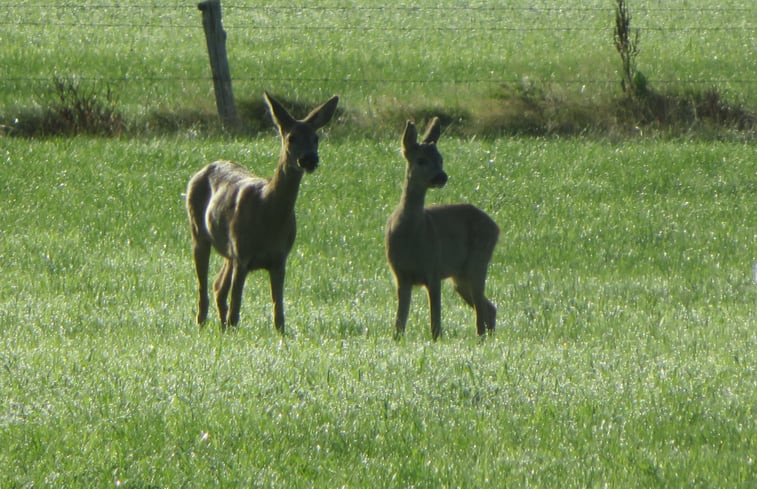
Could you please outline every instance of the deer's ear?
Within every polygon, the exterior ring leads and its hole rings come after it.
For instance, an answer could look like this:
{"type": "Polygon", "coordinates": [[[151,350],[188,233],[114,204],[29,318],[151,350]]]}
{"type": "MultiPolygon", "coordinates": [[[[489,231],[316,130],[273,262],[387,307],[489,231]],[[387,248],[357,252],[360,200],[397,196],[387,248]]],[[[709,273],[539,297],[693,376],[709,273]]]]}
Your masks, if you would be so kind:
{"type": "Polygon", "coordinates": [[[425,133],[423,137],[423,143],[428,144],[435,144],[438,140],[441,134],[441,123],[438,117],[434,117],[429,123],[425,133]]]}
{"type": "Polygon", "coordinates": [[[267,104],[274,122],[277,126],[282,134],[287,133],[294,124],[295,120],[280,103],[273,98],[268,92],[264,92],[264,97],[266,104],[267,104]]]}
{"type": "Polygon", "coordinates": [[[327,124],[333,116],[336,110],[339,98],[338,96],[334,96],[323,104],[311,111],[303,121],[304,122],[309,124],[316,130],[327,124]]]}
{"type": "Polygon", "coordinates": [[[415,126],[412,121],[407,121],[403,136],[402,143],[403,152],[413,148],[417,147],[417,131],[415,126]]]}

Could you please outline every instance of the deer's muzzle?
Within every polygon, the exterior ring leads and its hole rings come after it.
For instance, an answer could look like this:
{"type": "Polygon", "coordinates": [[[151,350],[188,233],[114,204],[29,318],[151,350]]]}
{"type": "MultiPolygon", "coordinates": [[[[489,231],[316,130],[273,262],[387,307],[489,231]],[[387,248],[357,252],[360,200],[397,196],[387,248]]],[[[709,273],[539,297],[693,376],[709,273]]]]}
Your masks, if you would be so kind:
{"type": "Polygon", "coordinates": [[[313,172],[317,167],[319,162],[319,158],[317,153],[313,152],[314,153],[308,153],[304,155],[298,159],[298,165],[302,168],[309,173],[313,172]]]}
{"type": "Polygon", "coordinates": [[[448,177],[446,173],[442,171],[433,178],[430,183],[432,187],[439,188],[443,188],[446,183],[448,179],[448,177]]]}

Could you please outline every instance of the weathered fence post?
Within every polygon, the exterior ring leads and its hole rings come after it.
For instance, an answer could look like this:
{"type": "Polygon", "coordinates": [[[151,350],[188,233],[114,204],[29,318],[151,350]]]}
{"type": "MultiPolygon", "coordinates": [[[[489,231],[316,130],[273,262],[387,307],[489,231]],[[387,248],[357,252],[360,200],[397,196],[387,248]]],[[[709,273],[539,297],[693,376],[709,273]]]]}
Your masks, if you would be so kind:
{"type": "Polygon", "coordinates": [[[221,7],[220,0],[207,0],[198,4],[198,9],[202,11],[203,23],[207,44],[214,84],[214,88],[218,113],[224,126],[235,127],[238,122],[234,101],[231,83],[231,78],[226,49],[226,33],[223,29],[221,19],[221,7]]]}

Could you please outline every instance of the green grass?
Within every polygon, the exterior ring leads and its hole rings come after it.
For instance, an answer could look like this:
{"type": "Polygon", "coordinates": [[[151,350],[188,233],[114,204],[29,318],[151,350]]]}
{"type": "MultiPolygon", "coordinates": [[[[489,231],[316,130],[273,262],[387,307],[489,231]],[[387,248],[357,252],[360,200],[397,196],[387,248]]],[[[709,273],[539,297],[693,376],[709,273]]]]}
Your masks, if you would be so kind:
{"type": "Polygon", "coordinates": [[[757,319],[757,287],[753,280],[757,162],[754,145],[647,140],[619,145],[600,141],[519,139],[483,141],[443,138],[440,145],[451,178],[446,188],[429,193],[429,202],[469,201],[488,211],[503,228],[487,286],[501,319],[495,336],[483,342],[476,340],[473,313],[445,286],[443,300],[443,339],[430,344],[427,303],[420,289],[415,294],[406,338],[397,344],[391,338],[395,301],[390,272],[383,256],[383,223],[398,199],[403,171],[398,134],[392,139],[326,137],[321,147],[322,167],[304,179],[297,207],[299,227],[286,282],[287,338],[274,333],[266,276],[258,272],[248,277],[239,331],[221,336],[215,318],[203,333],[193,324],[194,282],[182,193],[190,174],[215,157],[236,158],[260,174],[271,174],[279,144],[271,135],[248,141],[181,138],[114,140],[81,138],[34,141],[3,138],[0,222],[0,464],[0,487],[528,487],[754,487],[757,319]]]}
{"type": "MultiPolygon", "coordinates": [[[[260,100],[264,88],[288,99],[310,104],[336,93],[342,96],[342,107],[364,126],[364,133],[392,135],[394,125],[414,113],[445,112],[456,122],[458,133],[471,135],[499,125],[521,134],[529,130],[514,123],[524,109],[517,104],[520,95],[538,94],[529,101],[554,112],[539,131],[580,132],[582,127],[597,130],[618,124],[614,99],[620,97],[620,60],[612,44],[613,2],[563,2],[560,6],[529,1],[471,4],[461,9],[457,2],[421,1],[384,7],[354,1],[339,7],[327,2],[310,2],[294,9],[290,2],[227,2],[224,6],[224,24],[228,34],[227,46],[237,102],[242,108],[260,100]]],[[[148,131],[212,122],[215,108],[200,13],[194,2],[164,5],[123,5],[106,8],[97,0],[44,8],[35,0],[8,5],[0,61],[4,68],[0,98],[0,123],[12,127],[54,103],[53,78],[79,78],[103,92],[110,87],[129,124],[148,131]]],[[[656,91],[688,97],[713,88],[728,106],[754,111],[757,70],[749,58],[753,43],[752,4],[743,0],[712,3],[701,0],[672,7],[648,0],[631,3],[632,26],[641,28],[639,67],[656,91]]],[[[257,117],[260,111],[244,112],[244,117],[257,117]]]]}
{"type": "MultiPolygon", "coordinates": [[[[421,2],[382,9],[357,1],[337,10],[312,1],[304,9],[289,9],[291,2],[223,2],[234,90],[245,115],[259,117],[261,91],[268,88],[292,104],[307,105],[338,92],[344,113],[326,129],[319,170],[304,179],[297,206],[298,238],[289,260],[285,294],[288,335],[282,339],[273,330],[267,277],[258,271],[247,279],[239,330],[223,336],[213,308],[209,327],[199,332],[194,323],[195,285],[182,192],[191,174],[216,157],[236,159],[261,175],[270,175],[280,147],[271,128],[250,139],[203,136],[215,117],[206,52],[197,5],[90,8],[102,1],[60,2],[48,9],[36,0],[3,6],[0,94],[0,453],[0,488],[310,487],[634,487],[751,488],[757,484],[757,372],[756,255],[757,159],[752,131],[733,137],[718,127],[709,135],[693,127],[669,133],[642,126],[644,136],[626,140],[624,129],[575,139],[481,138],[506,113],[526,129],[545,107],[549,124],[581,126],[620,93],[619,60],[612,47],[612,4],[511,2],[449,12],[453,2],[421,2]],[[496,336],[478,341],[472,311],[444,287],[441,341],[431,343],[425,293],[415,291],[406,338],[391,340],[396,298],[383,246],[383,224],[399,198],[404,169],[398,145],[403,121],[442,113],[449,124],[439,145],[451,180],[444,189],[429,192],[428,202],[472,202],[491,214],[502,230],[487,286],[500,318],[496,336]],[[33,117],[56,103],[52,81],[79,79],[85,91],[111,89],[127,122],[145,128],[140,138],[8,138],[17,117],[33,117]],[[174,137],[154,137],[175,126],[174,137]]],[[[639,67],[655,89],[681,94],[709,79],[727,102],[754,108],[751,3],[735,0],[712,5],[701,1],[671,6],[641,1],[630,4],[634,26],[643,27],[639,67]]]]}

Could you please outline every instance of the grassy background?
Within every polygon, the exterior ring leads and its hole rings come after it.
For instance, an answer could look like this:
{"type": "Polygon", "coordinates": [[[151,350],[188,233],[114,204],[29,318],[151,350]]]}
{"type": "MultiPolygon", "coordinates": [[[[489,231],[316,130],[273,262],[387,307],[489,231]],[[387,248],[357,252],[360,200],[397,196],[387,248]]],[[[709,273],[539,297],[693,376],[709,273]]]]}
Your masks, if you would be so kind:
{"type": "MultiPolygon", "coordinates": [[[[288,1],[247,2],[224,2],[224,25],[228,35],[227,46],[237,102],[245,118],[259,117],[261,92],[266,88],[294,102],[314,103],[338,92],[342,97],[342,106],[364,133],[388,135],[410,114],[424,115],[431,111],[448,115],[458,133],[477,134],[502,126],[521,133],[535,130],[520,119],[535,117],[546,130],[581,132],[581,128],[614,128],[623,134],[634,121],[620,121],[615,99],[620,97],[620,60],[613,45],[613,2],[500,2],[474,3],[461,7],[456,3],[423,0],[387,6],[350,2],[338,6],[320,1],[293,6],[288,1]]],[[[56,101],[52,79],[80,79],[85,87],[102,94],[110,87],[118,107],[130,124],[151,132],[214,122],[215,107],[200,14],[194,2],[109,5],[97,0],[58,2],[50,9],[33,0],[0,7],[7,13],[0,38],[4,46],[0,58],[5,71],[0,81],[0,123],[10,127],[27,121],[56,101]]],[[[754,49],[753,6],[744,0],[732,0],[719,3],[631,1],[632,26],[641,29],[639,67],[656,91],[678,94],[688,101],[694,94],[713,89],[720,95],[722,104],[755,110],[757,70],[750,56],[754,49]]],[[[698,125],[697,115],[691,115],[684,131],[698,125]]]]}
{"type": "MultiPolygon", "coordinates": [[[[238,102],[249,113],[259,109],[260,92],[267,87],[300,107],[339,92],[345,113],[326,130],[318,173],[305,177],[298,202],[298,239],[290,258],[286,287],[287,338],[273,332],[267,279],[261,272],[248,277],[239,331],[221,336],[216,323],[199,334],[194,323],[195,288],[182,192],[190,175],[213,158],[235,158],[259,174],[270,175],[280,146],[269,127],[254,138],[210,137],[187,121],[213,120],[214,105],[196,2],[108,6],[95,0],[47,5],[33,0],[1,6],[0,125],[46,110],[55,100],[52,78],[78,78],[97,95],[109,85],[127,118],[151,129],[140,137],[19,139],[0,135],[0,428],[0,487],[501,487],[754,487],[755,482],[757,351],[755,263],[756,147],[719,131],[714,139],[623,137],[558,139],[450,137],[469,108],[484,121],[499,116],[504,90],[524,95],[524,104],[544,96],[568,99],[586,112],[619,91],[611,4],[508,2],[506,7],[474,4],[450,12],[451,3],[414,2],[382,9],[354,2],[341,9],[306,6],[223,1],[229,53],[238,102]],[[404,167],[398,150],[402,120],[443,112],[451,124],[440,144],[451,179],[445,189],[429,193],[429,202],[472,202],[490,213],[503,229],[487,288],[499,311],[498,334],[482,342],[475,338],[473,313],[446,286],[443,298],[443,339],[431,344],[425,295],[416,290],[406,339],[390,340],[396,302],[383,247],[383,224],[399,198],[404,167]],[[182,129],[170,138],[153,129],[173,125],[182,129]]],[[[640,67],[654,86],[683,91],[711,80],[730,101],[754,107],[751,4],[740,1],[708,3],[634,2],[631,7],[642,33],[640,67]]],[[[513,115],[527,119],[526,105],[515,105],[513,115]]]]}
{"type": "Polygon", "coordinates": [[[279,145],[272,136],[247,142],[180,138],[117,141],[100,139],[3,140],[1,233],[3,273],[0,298],[0,458],[2,487],[208,487],[365,487],[507,487],[751,487],[755,481],[755,308],[757,289],[753,281],[755,184],[754,146],[731,143],[638,142],[623,145],[579,140],[440,141],[451,179],[447,187],[428,196],[434,202],[471,201],[490,213],[503,229],[487,285],[501,318],[496,336],[482,343],[475,339],[473,314],[445,287],[442,341],[430,345],[427,304],[421,290],[415,293],[407,338],[398,344],[390,339],[395,305],[393,286],[383,255],[382,225],[399,196],[403,168],[396,141],[325,138],[320,171],[305,178],[298,203],[299,234],[285,286],[289,336],[283,341],[273,332],[266,275],[257,272],[248,278],[239,331],[221,336],[214,326],[198,334],[193,322],[194,282],[181,193],[191,172],[218,155],[239,159],[261,174],[269,174],[279,145]]]}

